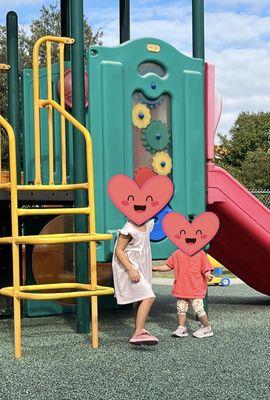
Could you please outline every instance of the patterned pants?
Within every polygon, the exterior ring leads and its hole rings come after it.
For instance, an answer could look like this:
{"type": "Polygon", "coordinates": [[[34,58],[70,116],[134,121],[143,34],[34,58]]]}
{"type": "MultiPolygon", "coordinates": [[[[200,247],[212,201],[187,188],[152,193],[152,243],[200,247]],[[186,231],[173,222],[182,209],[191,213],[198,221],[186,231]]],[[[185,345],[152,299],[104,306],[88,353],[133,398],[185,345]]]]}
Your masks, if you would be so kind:
{"type": "Polygon", "coordinates": [[[177,304],[177,311],[178,315],[186,315],[188,308],[190,302],[194,311],[194,312],[199,318],[202,317],[206,314],[204,309],[203,300],[204,299],[189,299],[191,300],[183,299],[178,299],[177,304]]]}

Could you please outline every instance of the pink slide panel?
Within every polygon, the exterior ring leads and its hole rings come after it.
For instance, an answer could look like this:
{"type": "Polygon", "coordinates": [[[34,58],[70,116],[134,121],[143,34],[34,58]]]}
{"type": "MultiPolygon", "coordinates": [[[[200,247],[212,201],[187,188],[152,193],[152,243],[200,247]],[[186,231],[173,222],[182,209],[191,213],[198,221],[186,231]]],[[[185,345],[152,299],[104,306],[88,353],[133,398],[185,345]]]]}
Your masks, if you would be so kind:
{"type": "Polygon", "coordinates": [[[244,281],[251,287],[267,295],[270,295],[270,211],[261,203],[227,172],[221,168],[209,163],[207,166],[207,181],[208,191],[207,196],[208,210],[217,214],[220,220],[221,225],[218,233],[211,243],[209,253],[237,276],[244,281]]]}
{"type": "Polygon", "coordinates": [[[215,87],[215,66],[209,63],[205,63],[205,120],[206,142],[206,158],[209,162],[214,159],[214,142],[216,130],[221,116],[222,108],[222,100],[221,96],[215,87]]]}

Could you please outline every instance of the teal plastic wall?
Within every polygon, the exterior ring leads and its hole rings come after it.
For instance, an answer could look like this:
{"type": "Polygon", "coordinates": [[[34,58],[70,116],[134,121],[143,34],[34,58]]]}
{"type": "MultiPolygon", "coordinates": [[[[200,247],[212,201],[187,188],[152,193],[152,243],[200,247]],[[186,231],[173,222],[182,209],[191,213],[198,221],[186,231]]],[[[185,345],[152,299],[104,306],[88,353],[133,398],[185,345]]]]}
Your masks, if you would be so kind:
{"type": "MultiPolygon", "coordinates": [[[[32,69],[24,69],[22,77],[22,95],[23,113],[22,117],[23,121],[23,165],[25,182],[30,183],[34,181],[34,129],[33,106],[33,76],[32,69]]],[[[41,156],[42,178],[43,183],[46,184],[49,182],[48,159],[48,123],[47,110],[43,108],[40,112],[41,134],[41,156]]],[[[56,185],[61,183],[61,149],[60,118],[58,113],[54,111],[54,148],[55,158],[54,177],[56,185]]],[[[67,171],[68,175],[68,182],[73,182],[73,135],[71,126],[68,122],[66,125],[67,131],[67,149],[68,167],[67,171]]],[[[59,102],[58,90],[59,72],[59,64],[52,64],[52,84],[53,98],[59,102]]],[[[47,72],[46,68],[40,68],[40,98],[47,98],[47,72]]],[[[66,67],[70,66],[67,62],[66,67]]]]}
{"type": "MultiPolygon", "coordinates": [[[[173,161],[172,178],[175,189],[174,195],[170,203],[173,210],[185,214],[199,214],[205,210],[205,144],[204,121],[204,61],[185,56],[167,43],[157,39],[149,38],[144,38],[125,43],[115,48],[91,46],[88,52],[88,64],[90,103],[89,125],[93,140],[95,175],[96,214],[97,232],[115,232],[125,224],[125,218],[111,203],[107,194],[107,182],[113,175],[121,173],[133,176],[132,107],[132,97],[134,92],[140,91],[149,99],[157,98],[163,94],[168,94],[171,99],[172,161],[173,161]],[[152,62],[157,63],[166,70],[164,78],[152,73],[141,76],[137,70],[138,66],[145,62],[152,62]],[[148,44],[155,44],[154,49],[160,48],[159,52],[148,51],[148,44]]],[[[152,243],[153,259],[165,259],[175,248],[166,237],[163,241],[152,243]]],[[[111,259],[114,242],[101,243],[98,249],[98,258],[101,262],[111,259]]]]}

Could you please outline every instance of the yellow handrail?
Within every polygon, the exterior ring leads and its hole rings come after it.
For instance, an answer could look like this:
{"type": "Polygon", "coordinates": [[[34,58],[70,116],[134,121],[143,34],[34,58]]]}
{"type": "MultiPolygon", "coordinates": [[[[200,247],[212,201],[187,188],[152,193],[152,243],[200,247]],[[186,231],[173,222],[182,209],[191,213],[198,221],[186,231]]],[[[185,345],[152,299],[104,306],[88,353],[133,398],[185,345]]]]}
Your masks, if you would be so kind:
{"type": "MultiPolygon", "coordinates": [[[[12,251],[13,273],[13,283],[14,293],[18,293],[20,284],[19,251],[18,245],[15,242],[15,238],[18,237],[19,232],[17,211],[18,207],[17,186],[17,179],[16,156],[16,146],[15,135],[13,130],[10,124],[0,115],[0,123],[4,128],[8,136],[9,148],[9,156],[10,178],[11,202],[11,220],[12,230],[11,228],[12,236],[12,251]]],[[[21,350],[21,316],[20,299],[14,295],[13,299],[14,315],[16,315],[16,319],[14,316],[14,338],[15,356],[20,358],[21,350]]]]}
{"type": "MultiPolygon", "coordinates": [[[[66,124],[65,117],[61,114],[60,124],[61,132],[61,141],[62,145],[61,148],[62,152],[61,156],[62,162],[62,184],[66,184],[67,182],[66,160],[66,124]]],[[[64,44],[60,42],[59,47],[59,73],[60,77],[59,81],[60,85],[60,104],[63,110],[64,108],[65,110],[65,101],[64,80],[64,44]]]]}
{"type": "MultiPolygon", "coordinates": [[[[1,122],[0,124],[0,186],[2,183],[2,141],[1,126],[1,122]]],[[[2,63],[0,63],[0,71],[8,71],[10,69],[10,65],[2,63]]]]}
{"type": "MultiPolygon", "coordinates": [[[[87,170],[88,194],[88,204],[91,209],[91,213],[89,213],[88,224],[88,229],[89,233],[94,233],[96,229],[95,224],[95,211],[94,188],[93,158],[92,141],[89,131],[85,127],[63,108],[59,104],[53,100],[40,100],[39,103],[40,107],[46,107],[49,105],[56,109],[59,113],[63,115],[77,130],[83,134],[85,140],[86,148],[86,166],[87,170]]],[[[97,285],[97,272],[95,267],[96,263],[96,247],[94,242],[90,242],[90,259],[91,271],[90,269],[91,282],[93,285],[97,285]]]]}
{"type": "MultiPolygon", "coordinates": [[[[41,151],[40,144],[41,146],[40,131],[40,119],[39,102],[40,98],[39,87],[39,49],[42,44],[46,43],[47,67],[47,97],[50,101],[52,98],[52,89],[51,50],[51,43],[59,43],[60,75],[60,102],[63,109],[65,103],[64,98],[64,53],[63,48],[65,44],[71,45],[76,41],[73,38],[63,37],[46,36],[41,38],[35,43],[33,51],[33,83],[34,117],[35,158],[35,185],[42,185],[41,172],[41,151]]],[[[51,108],[49,105],[48,112],[48,125],[49,147],[49,183],[53,184],[54,181],[53,176],[54,170],[53,153],[53,117],[51,108]]],[[[66,151],[62,151],[62,182],[66,184],[66,164],[65,155],[66,151]],[[63,164],[65,165],[63,169],[63,164]]],[[[61,137],[64,142],[61,142],[61,146],[62,150],[66,148],[64,131],[65,133],[65,122],[63,116],[61,119],[61,137]]]]}
{"type": "Polygon", "coordinates": [[[92,348],[98,348],[98,317],[97,296],[111,294],[115,291],[111,288],[97,285],[96,250],[96,242],[111,239],[111,234],[96,233],[95,220],[94,180],[92,140],[89,131],[70,114],[65,109],[64,76],[64,44],[73,44],[75,39],[47,36],[38,40],[34,47],[33,56],[34,117],[35,157],[35,180],[34,185],[18,185],[16,171],[16,145],[14,132],[9,123],[0,115],[0,122],[8,136],[9,148],[10,184],[0,184],[0,189],[9,189],[11,193],[11,206],[12,236],[0,238],[0,243],[12,244],[13,279],[13,287],[0,288],[0,294],[13,297],[14,305],[14,325],[15,357],[21,357],[21,322],[20,299],[59,299],[75,297],[91,297],[92,321],[92,348]],[[90,284],[72,283],[20,286],[20,269],[19,248],[20,244],[32,244],[78,243],[81,242],[89,242],[90,278],[90,284]],[[39,215],[46,215],[48,214],[85,214],[88,218],[88,233],[70,233],[43,235],[22,236],[19,232],[18,221],[20,216],[39,215]],[[85,207],[77,208],[68,208],[26,209],[18,208],[18,190],[28,191],[43,190],[87,190],[88,203],[85,207]],[[72,124],[78,133],[83,135],[85,141],[87,178],[86,182],[67,184],[66,167],[66,121],[72,124]],[[48,112],[49,165],[49,184],[43,185],[41,177],[41,161],[40,108],[47,108],[48,112]],[[62,160],[62,184],[54,184],[54,143],[53,120],[54,112],[60,113],[62,160]],[[51,47],[52,42],[59,44],[60,68],[60,105],[53,99],[52,86],[51,47]],[[46,42],[47,66],[47,99],[39,99],[39,67],[38,63],[39,47],[46,42]],[[59,293],[31,293],[36,291],[53,290],[59,289],[59,293]],[[69,291],[63,293],[63,289],[69,291]]]}

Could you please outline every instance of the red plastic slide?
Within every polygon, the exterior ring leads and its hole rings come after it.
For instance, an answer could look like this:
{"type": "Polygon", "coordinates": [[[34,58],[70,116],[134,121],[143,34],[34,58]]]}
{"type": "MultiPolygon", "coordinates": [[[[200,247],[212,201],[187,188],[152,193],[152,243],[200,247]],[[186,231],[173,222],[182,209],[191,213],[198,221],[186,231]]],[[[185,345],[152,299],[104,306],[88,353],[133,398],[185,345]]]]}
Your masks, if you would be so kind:
{"type": "Polygon", "coordinates": [[[207,196],[208,210],[216,213],[220,219],[221,225],[219,232],[211,243],[209,253],[221,263],[251,287],[267,295],[270,295],[270,211],[227,172],[221,168],[211,163],[207,164],[207,181],[208,191],[207,196]]]}

